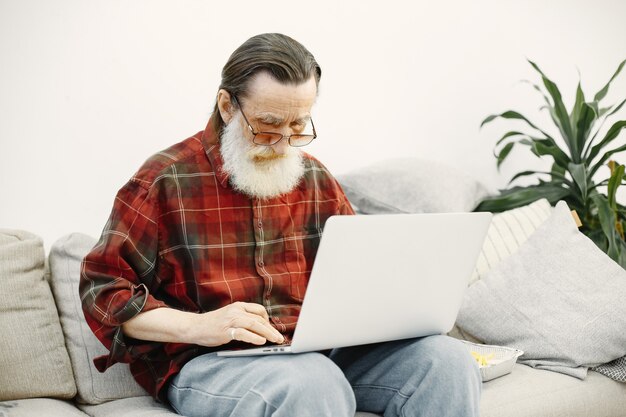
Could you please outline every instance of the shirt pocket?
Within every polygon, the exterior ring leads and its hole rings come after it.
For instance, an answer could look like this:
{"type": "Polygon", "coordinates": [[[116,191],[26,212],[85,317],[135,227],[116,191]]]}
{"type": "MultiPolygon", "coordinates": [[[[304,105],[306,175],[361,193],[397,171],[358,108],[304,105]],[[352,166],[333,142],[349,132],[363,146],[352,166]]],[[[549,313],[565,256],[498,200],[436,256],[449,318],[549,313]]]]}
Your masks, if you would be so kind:
{"type": "Polygon", "coordinates": [[[285,260],[286,268],[289,274],[289,293],[292,298],[301,302],[304,296],[319,243],[320,238],[320,234],[315,230],[302,229],[292,234],[285,236],[285,260]]]}

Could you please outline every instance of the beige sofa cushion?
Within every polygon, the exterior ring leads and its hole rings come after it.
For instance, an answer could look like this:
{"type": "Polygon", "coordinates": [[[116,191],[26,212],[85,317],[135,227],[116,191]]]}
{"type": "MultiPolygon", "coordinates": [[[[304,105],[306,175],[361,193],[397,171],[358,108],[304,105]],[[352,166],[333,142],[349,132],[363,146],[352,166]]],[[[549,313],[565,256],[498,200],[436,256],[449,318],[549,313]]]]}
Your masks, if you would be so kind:
{"type": "Polygon", "coordinates": [[[78,405],[82,410],[93,417],[174,417],[179,416],[170,408],[156,401],[151,396],[143,396],[141,397],[127,398],[114,401],[99,405],[78,405]]]}
{"type": "Polygon", "coordinates": [[[586,380],[581,380],[559,373],[531,368],[525,365],[516,364],[511,374],[490,381],[483,384],[480,413],[481,417],[590,417],[611,417],[626,416],[626,384],[617,382],[595,372],[589,372],[586,380]]]}
{"type": "Polygon", "coordinates": [[[80,233],[74,233],[61,238],[54,243],[50,251],[49,260],[52,273],[51,284],[57,304],[69,354],[71,358],[78,391],[77,401],[86,404],[98,404],[117,399],[147,395],[145,390],[136,383],[130,372],[128,365],[124,364],[116,364],[103,373],[99,372],[93,364],[92,359],[98,356],[108,354],[107,350],[94,335],[88,326],[83,315],[79,293],[80,266],[83,258],[93,247],[96,243],[96,239],[80,233]]]}
{"type": "Polygon", "coordinates": [[[53,297],[48,284],[44,277],[44,251],[42,239],[27,232],[14,230],[0,229],[0,335],[0,400],[8,400],[41,397],[72,398],[76,392],[76,388],[71,367],[53,297]]]}
{"type": "MultiPolygon", "coordinates": [[[[148,395],[143,397],[139,397],[123,399],[110,402],[104,404],[91,406],[89,405],[78,405],[83,411],[93,417],[175,417],[179,415],[166,406],[157,402],[148,395]]],[[[378,417],[377,414],[362,412],[357,412],[355,417],[378,417]]]]}
{"type": "Polygon", "coordinates": [[[55,399],[41,398],[34,398],[32,399],[27,399],[14,401],[0,402],[0,416],[5,417],[84,417],[90,417],[82,412],[69,402],[55,399]]]}
{"type": "MultiPolygon", "coordinates": [[[[596,372],[590,372],[584,381],[565,375],[549,371],[534,369],[525,365],[515,364],[511,374],[483,383],[480,410],[480,417],[626,417],[626,384],[614,381],[596,372]]],[[[376,414],[357,412],[356,417],[372,417],[376,414]]]]}

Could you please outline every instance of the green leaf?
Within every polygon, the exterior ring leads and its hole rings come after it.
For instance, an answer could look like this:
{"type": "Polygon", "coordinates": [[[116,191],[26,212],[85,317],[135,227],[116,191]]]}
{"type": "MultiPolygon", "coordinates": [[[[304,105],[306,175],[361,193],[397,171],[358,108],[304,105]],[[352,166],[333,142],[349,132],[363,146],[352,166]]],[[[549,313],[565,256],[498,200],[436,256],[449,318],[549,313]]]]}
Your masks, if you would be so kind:
{"type": "MultiPolygon", "coordinates": [[[[626,102],[626,99],[625,99],[618,105],[613,108],[606,116],[607,117],[608,117],[614,114],[622,108],[626,102]]],[[[609,108],[611,108],[610,106],[609,108]]]]}
{"type": "Polygon", "coordinates": [[[570,115],[570,122],[573,127],[576,127],[578,124],[579,116],[581,112],[584,102],[585,104],[585,99],[580,80],[579,81],[576,93],[576,99],[570,115]]]}
{"type": "Polygon", "coordinates": [[[593,177],[596,173],[599,168],[614,154],[625,151],[626,149],[626,145],[623,145],[619,147],[609,151],[606,153],[604,155],[597,163],[593,165],[589,172],[590,172],[590,176],[593,177]]]}
{"type": "Polygon", "coordinates": [[[596,111],[590,106],[586,103],[583,103],[581,106],[580,112],[576,121],[576,135],[577,149],[583,150],[587,141],[592,127],[597,118],[596,111]]]}
{"type": "Polygon", "coordinates": [[[619,246],[618,253],[618,258],[617,262],[622,268],[626,269],[626,243],[625,241],[620,239],[618,242],[619,243],[618,248],[619,246]]]}
{"type": "Polygon", "coordinates": [[[607,195],[608,201],[610,206],[613,211],[617,211],[616,191],[621,184],[624,177],[625,168],[624,165],[618,164],[614,170],[609,180],[608,185],[607,195]]]}
{"type": "Polygon", "coordinates": [[[499,169],[500,166],[505,159],[509,154],[513,148],[515,144],[515,142],[510,142],[504,146],[500,152],[497,157],[497,168],[499,169]]]}
{"type": "Polygon", "coordinates": [[[607,119],[621,109],[626,103],[626,98],[619,105],[611,106],[608,108],[601,109],[598,114],[598,119],[603,118],[601,123],[596,130],[595,134],[591,138],[586,145],[586,149],[584,153],[585,157],[585,160],[590,159],[589,155],[589,151],[594,140],[601,130],[603,126],[607,119]],[[609,109],[610,113],[606,114],[609,109]]]}
{"type": "Polygon", "coordinates": [[[556,84],[546,77],[544,73],[540,69],[534,62],[527,60],[542,77],[543,83],[553,100],[554,113],[553,117],[571,153],[572,159],[575,162],[579,162],[581,157],[581,149],[578,149],[570,122],[569,116],[563,103],[561,94],[556,84]]]}
{"type": "Polygon", "coordinates": [[[579,164],[569,163],[568,165],[568,169],[577,186],[581,193],[582,201],[586,201],[588,192],[588,174],[586,165],[583,163],[579,164]]]}
{"type": "Polygon", "coordinates": [[[530,126],[543,134],[547,137],[550,136],[531,122],[525,117],[519,113],[515,111],[510,110],[502,113],[498,114],[491,115],[484,119],[480,126],[482,128],[485,124],[489,123],[495,119],[498,118],[511,119],[515,119],[524,121],[530,126]]]}
{"type": "MultiPolygon", "coordinates": [[[[548,110],[551,118],[556,126],[559,127],[560,123],[558,116],[552,103],[548,97],[547,97],[543,91],[538,85],[527,80],[521,80],[529,84],[537,91],[541,94],[547,104],[540,107],[540,111],[548,110]]],[[[575,127],[575,123],[571,122],[573,129],[573,131],[575,127]]],[[[579,85],[580,94],[582,94],[582,89],[580,89],[580,83],[579,85]]],[[[584,95],[582,95],[582,99],[584,102],[584,95]]],[[[573,134],[575,137],[575,130],[573,134]]],[[[578,98],[578,92],[577,94],[577,100],[578,98]]]]}
{"type": "Polygon", "coordinates": [[[480,211],[501,212],[529,204],[542,198],[547,198],[553,204],[570,194],[569,190],[555,183],[541,183],[538,185],[523,187],[517,187],[507,190],[503,190],[501,194],[497,196],[489,197],[481,202],[474,211],[480,211]]]}
{"type": "MultiPolygon", "coordinates": [[[[570,154],[574,154],[575,150],[572,149],[570,145],[570,141],[566,138],[561,126],[563,125],[560,121],[555,108],[553,107],[548,107],[549,113],[554,125],[558,127],[562,137],[564,137],[564,140],[566,144],[570,150],[570,154]]],[[[575,137],[574,126],[573,128],[572,126],[572,141],[575,137]]]]}
{"type": "MultiPolygon", "coordinates": [[[[597,145],[593,146],[591,150],[587,159],[589,162],[593,161],[600,151],[612,141],[620,134],[622,129],[626,128],[626,120],[622,120],[613,124],[606,134],[604,138],[597,145]]],[[[596,169],[591,171],[593,175],[597,169],[601,165],[608,160],[608,157],[617,151],[613,149],[612,153],[607,152],[600,160],[596,165],[596,169]]]]}
{"type": "Polygon", "coordinates": [[[562,174],[558,172],[549,172],[541,171],[529,170],[527,171],[520,172],[514,175],[509,182],[509,185],[517,179],[522,177],[529,176],[535,174],[543,175],[547,175],[558,179],[569,185],[572,185],[570,181],[562,174]]]}
{"type": "Polygon", "coordinates": [[[546,155],[552,156],[556,163],[564,167],[570,162],[570,158],[559,148],[551,138],[541,138],[527,137],[527,139],[521,139],[519,143],[529,146],[534,154],[539,157],[546,155]]]}
{"type": "Polygon", "coordinates": [[[552,166],[551,170],[551,174],[554,175],[556,174],[561,176],[562,178],[565,174],[566,170],[566,166],[564,165],[560,165],[555,161],[552,166]]]}
{"type": "Polygon", "coordinates": [[[501,142],[510,137],[515,136],[524,136],[525,134],[526,133],[515,131],[510,131],[506,133],[497,141],[497,142],[495,146],[497,147],[501,142]]]}
{"type": "Polygon", "coordinates": [[[608,241],[608,248],[607,253],[613,260],[617,261],[619,257],[619,241],[620,239],[615,226],[616,219],[615,212],[611,210],[610,206],[606,197],[602,195],[598,194],[592,197],[594,203],[598,210],[598,216],[602,230],[608,241]]]}
{"type": "Polygon", "coordinates": [[[611,83],[621,71],[625,64],[626,64],[626,59],[619,64],[619,65],[617,69],[611,78],[605,86],[599,91],[598,91],[594,97],[594,101],[598,102],[602,100],[606,95],[608,93],[609,87],[611,83]]]}
{"type": "Polygon", "coordinates": [[[526,171],[520,172],[514,175],[509,182],[509,185],[517,179],[523,177],[536,174],[545,174],[545,172],[536,171],[532,170],[530,170],[526,171]]]}
{"type": "MultiPolygon", "coordinates": [[[[605,115],[611,108],[611,106],[608,107],[598,108],[597,112],[598,118],[599,118],[605,115]]],[[[597,107],[594,107],[594,111],[595,109],[597,107]]]]}
{"type": "Polygon", "coordinates": [[[601,228],[599,229],[595,229],[587,231],[586,235],[594,242],[599,249],[606,253],[608,249],[608,244],[607,239],[604,233],[601,228]]]}

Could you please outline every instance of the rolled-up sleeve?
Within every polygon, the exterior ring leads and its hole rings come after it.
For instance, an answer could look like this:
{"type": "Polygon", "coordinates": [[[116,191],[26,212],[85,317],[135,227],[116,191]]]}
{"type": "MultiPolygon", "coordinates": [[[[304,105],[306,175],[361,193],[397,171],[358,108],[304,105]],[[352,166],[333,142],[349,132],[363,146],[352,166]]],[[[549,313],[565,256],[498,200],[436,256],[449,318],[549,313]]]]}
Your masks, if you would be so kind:
{"type": "Polygon", "coordinates": [[[81,275],[79,288],[83,311],[88,324],[96,336],[109,351],[109,355],[98,358],[93,362],[101,372],[118,362],[130,363],[143,355],[161,347],[161,343],[137,340],[124,335],[121,325],[140,313],[167,306],[164,302],[154,299],[149,290],[155,287],[155,272],[158,250],[158,201],[152,188],[146,188],[137,181],[131,180],[117,193],[111,214],[98,243],[83,260],[81,267],[81,275]]]}

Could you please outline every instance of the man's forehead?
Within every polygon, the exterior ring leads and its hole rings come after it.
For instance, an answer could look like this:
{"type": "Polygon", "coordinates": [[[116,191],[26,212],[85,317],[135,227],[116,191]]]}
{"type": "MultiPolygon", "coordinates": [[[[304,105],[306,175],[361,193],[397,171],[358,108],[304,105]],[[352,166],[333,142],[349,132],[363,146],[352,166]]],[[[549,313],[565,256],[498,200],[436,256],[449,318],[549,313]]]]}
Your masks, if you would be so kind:
{"type": "Polygon", "coordinates": [[[293,83],[285,84],[278,81],[270,75],[265,73],[259,73],[251,80],[246,98],[246,107],[250,107],[258,113],[257,116],[263,114],[269,117],[284,117],[285,112],[295,112],[302,116],[302,113],[308,113],[315,101],[317,94],[317,86],[314,78],[312,77],[304,83],[294,84],[293,83]]]}

